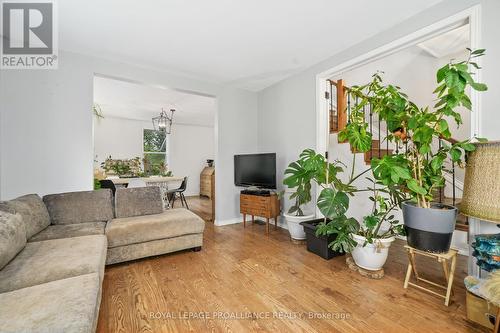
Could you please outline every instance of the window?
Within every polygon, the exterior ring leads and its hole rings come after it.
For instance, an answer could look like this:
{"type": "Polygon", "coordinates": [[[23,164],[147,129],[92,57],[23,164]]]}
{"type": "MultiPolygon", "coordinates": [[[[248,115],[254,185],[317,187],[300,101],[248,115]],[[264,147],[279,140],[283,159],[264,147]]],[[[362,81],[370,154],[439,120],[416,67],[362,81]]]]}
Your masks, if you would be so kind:
{"type": "Polygon", "coordinates": [[[144,129],[143,134],[144,172],[149,175],[165,175],[167,171],[166,163],[167,159],[167,137],[165,132],[154,130],[148,129],[144,129]]]}

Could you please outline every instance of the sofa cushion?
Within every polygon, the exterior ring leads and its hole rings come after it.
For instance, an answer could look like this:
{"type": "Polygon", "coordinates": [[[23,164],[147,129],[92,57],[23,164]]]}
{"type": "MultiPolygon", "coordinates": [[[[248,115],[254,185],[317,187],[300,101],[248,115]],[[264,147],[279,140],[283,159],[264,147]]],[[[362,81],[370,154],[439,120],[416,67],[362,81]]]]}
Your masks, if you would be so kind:
{"type": "Polygon", "coordinates": [[[103,235],[91,235],[78,237],[50,240],[37,242],[27,243],[24,249],[0,271],[0,293],[19,289],[65,278],[91,273],[98,272],[102,279],[105,262],[107,245],[106,237],[103,235]]]}
{"type": "Polygon", "coordinates": [[[101,190],[64,193],[47,195],[43,197],[49,213],[52,224],[71,224],[91,222],[107,222],[113,218],[112,193],[110,189],[99,189],[101,190]]]}
{"type": "Polygon", "coordinates": [[[110,248],[109,247],[106,259],[106,263],[107,265],[139,259],[178,251],[203,246],[203,234],[198,233],[196,234],[190,234],[172,238],[155,240],[146,242],[110,248]]]}
{"type": "Polygon", "coordinates": [[[89,222],[87,223],[68,224],[60,225],[50,225],[45,229],[28,240],[28,242],[41,241],[55,239],[75,237],[90,235],[103,235],[105,230],[106,222],[89,222]]]}
{"type": "Polygon", "coordinates": [[[21,215],[26,226],[26,238],[29,238],[46,228],[50,223],[50,219],[49,214],[45,205],[41,198],[36,194],[28,194],[9,201],[0,202],[0,210],[19,213],[21,215]]]}
{"type": "Polygon", "coordinates": [[[108,247],[110,248],[155,240],[175,237],[183,235],[202,233],[204,229],[205,225],[203,220],[195,214],[183,208],[168,210],[160,214],[140,216],[124,218],[117,218],[110,221],[106,227],[106,235],[108,238],[108,247]]]}
{"type": "Polygon", "coordinates": [[[100,283],[98,274],[92,273],[84,275],[59,280],[0,294],[0,320],[2,332],[30,332],[63,333],[71,332],[86,333],[94,332],[98,315],[97,311],[100,303],[100,283]]]}
{"type": "Polygon", "coordinates": [[[6,212],[0,211],[0,270],[6,265],[23,249],[26,244],[26,234],[25,225],[20,214],[13,214],[6,212]]]}
{"type": "Polygon", "coordinates": [[[147,187],[127,188],[117,189],[115,195],[115,212],[117,218],[122,218],[147,215],[158,214],[163,212],[163,201],[162,201],[160,188],[156,186],[151,186],[147,187]]]}

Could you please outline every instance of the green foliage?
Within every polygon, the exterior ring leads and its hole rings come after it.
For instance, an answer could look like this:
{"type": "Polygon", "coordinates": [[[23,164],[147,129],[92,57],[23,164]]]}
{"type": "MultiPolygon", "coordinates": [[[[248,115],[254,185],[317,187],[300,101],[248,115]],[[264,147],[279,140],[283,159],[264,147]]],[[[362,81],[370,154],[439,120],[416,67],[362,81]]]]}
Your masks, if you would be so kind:
{"type": "MultiPolygon", "coordinates": [[[[322,188],[317,200],[317,206],[321,213],[325,216],[325,220],[317,226],[316,235],[336,235],[335,240],[328,245],[335,251],[350,252],[357,244],[351,234],[360,233],[370,239],[390,237],[402,232],[400,227],[396,226],[397,221],[393,221],[393,215],[387,217],[387,213],[397,208],[398,204],[406,198],[393,185],[387,186],[380,182],[376,183],[370,179],[373,186],[367,189],[358,189],[353,183],[370,168],[354,176],[355,166],[353,162],[349,181],[343,182],[339,177],[344,170],[342,162],[336,161],[330,163],[320,154],[311,149],[306,149],[300,155],[298,160],[291,163],[285,172],[284,184],[297,190],[291,197],[296,202],[289,212],[299,215],[301,211],[300,205],[311,200],[311,183],[315,183],[322,188]],[[349,207],[350,197],[359,192],[368,190],[386,194],[389,203],[382,209],[380,203],[378,209],[374,208],[372,216],[365,218],[364,222],[368,227],[363,229],[355,218],[346,216],[349,207]],[[389,221],[391,228],[382,234],[378,235],[380,227],[384,221],[389,221]]],[[[404,179],[409,178],[404,168],[398,168],[395,163],[387,162],[389,168],[401,178],[404,184],[404,179]],[[396,171],[392,170],[396,166],[396,171]]],[[[385,199],[379,202],[384,203],[385,199]]],[[[385,167],[385,163],[380,164],[385,167]]]]}
{"type": "Polygon", "coordinates": [[[347,212],[349,205],[349,197],[343,192],[337,191],[336,189],[329,187],[322,190],[318,198],[317,205],[322,214],[328,218],[333,219],[343,215],[347,212]]]}
{"type": "Polygon", "coordinates": [[[369,179],[373,184],[372,188],[373,194],[369,199],[373,202],[372,210],[370,214],[363,217],[363,222],[357,234],[366,237],[366,242],[363,246],[367,243],[374,243],[375,239],[387,238],[399,235],[404,235],[404,231],[403,227],[395,217],[390,213],[397,209],[406,198],[394,187],[377,188],[377,184],[375,180],[369,179]],[[382,232],[381,230],[384,225],[388,228],[382,232]]]}
{"type": "Polygon", "coordinates": [[[143,136],[143,152],[166,152],[166,134],[164,131],[160,131],[148,129],[144,129],[143,136]]]}
{"type": "Polygon", "coordinates": [[[290,214],[296,214],[296,216],[303,216],[304,214],[301,207],[311,201],[311,181],[314,175],[315,171],[311,166],[315,160],[321,160],[312,154],[308,151],[304,151],[300,156],[299,160],[291,163],[285,171],[285,180],[282,182],[290,188],[295,188],[295,192],[290,195],[290,199],[294,200],[295,203],[291,207],[288,212],[290,214]]]}
{"type": "MultiPolygon", "coordinates": [[[[429,207],[433,197],[434,190],[444,186],[444,161],[449,156],[453,162],[463,166],[466,153],[475,149],[469,140],[454,143],[450,145],[444,144],[436,151],[432,151],[434,139],[451,139],[450,127],[447,118],[451,117],[458,127],[462,124],[462,119],[456,108],[462,106],[471,110],[471,102],[466,92],[468,87],[478,91],[487,91],[487,85],[474,81],[474,72],[469,71],[471,67],[480,69],[473,59],[484,55],[485,49],[469,50],[469,59],[459,62],[450,62],[439,69],[436,74],[437,87],[434,91],[437,99],[433,109],[417,107],[399,87],[391,85],[384,85],[380,73],[374,74],[369,84],[351,88],[350,92],[358,101],[359,105],[371,104],[372,112],[387,123],[389,131],[394,132],[398,131],[404,133],[404,136],[392,134],[386,139],[398,145],[404,144],[409,148],[395,155],[373,160],[371,165],[376,180],[387,186],[400,186],[413,197],[419,207],[429,207]]],[[[354,109],[348,125],[341,133],[341,137],[349,140],[352,146],[360,151],[368,151],[368,134],[365,129],[367,124],[364,118],[358,115],[360,107],[354,109]]]]}
{"type": "Polygon", "coordinates": [[[95,178],[94,177],[93,186],[94,190],[97,190],[101,188],[101,185],[99,179],[95,178]]]}
{"type": "Polygon", "coordinates": [[[351,252],[353,248],[358,244],[354,241],[351,235],[358,233],[359,229],[359,223],[353,218],[348,218],[344,215],[333,218],[334,219],[324,221],[317,225],[316,234],[317,236],[324,235],[332,235],[332,234],[336,236],[335,240],[330,243],[329,246],[332,250],[340,252],[351,252]]]}
{"type": "Polygon", "coordinates": [[[351,145],[356,151],[363,152],[369,151],[371,147],[372,143],[372,135],[368,131],[368,124],[364,123],[359,124],[357,123],[352,123],[352,125],[347,127],[339,133],[339,141],[343,142],[348,140],[351,145]]]}
{"type": "Polygon", "coordinates": [[[165,162],[165,154],[159,153],[145,153],[143,158],[144,172],[146,176],[156,175],[161,176],[168,176],[172,174],[169,170],[165,162]]]}
{"type": "Polygon", "coordinates": [[[294,204],[287,213],[292,214],[294,213],[298,216],[303,216],[303,212],[301,207],[311,201],[311,182],[313,181],[320,185],[333,184],[341,184],[341,182],[337,177],[337,173],[344,171],[338,162],[332,163],[327,163],[326,159],[321,154],[317,154],[313,149],[305,149],[300,155],[298,160],[291,163],[285,171],[285,180],[282,182],[290,188],[295,189],[295,192],[290,195],[290,199],[294,200],[294,204]],[[327,177],[327,168],[328,170],[328,180],[327,177]]]}
{"type": "Polygon", "coordinates": [[[138,157],[131,159],[121,160],[123,159],[113,159],[110,155],[105,161],[101,163],[101,167],[104,169],[106,173],[110,174],[114,174],[120,176],[137,176],[141,171],[141,165],[140,158],[138,157]]]}
{"type": "Polygon", "coordinates": [[[404,184],[407,180],[411,179],[411,176],[407,161],[403,155],[387,155],[380,159],[373,158],[371,162],[371,168],[376,179],[382,182],[383,185],[388,186],[392,184],[399,185],[404,184]]]}
{"type": "Polygon", "coordinates": [[[144,173],[149,176],[151,175],[168,176],[172,174],[168,169],[166,163],[166,153],[167,137],[165,132],[161,131],[154,130],[148,129],[144,129],[143,134],[143,144],[144,158],[143,156],[144,173]]]}

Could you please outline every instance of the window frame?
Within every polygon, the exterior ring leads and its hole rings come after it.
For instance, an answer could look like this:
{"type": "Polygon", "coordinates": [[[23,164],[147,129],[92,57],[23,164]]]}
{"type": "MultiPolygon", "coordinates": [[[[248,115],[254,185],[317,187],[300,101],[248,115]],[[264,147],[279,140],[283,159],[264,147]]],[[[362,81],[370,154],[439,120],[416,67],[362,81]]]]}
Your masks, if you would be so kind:
{"type": "Polygon", "coordinates": [[[168,134],[165,134],[166,137],[165,152],[151,151],[146,151],[145,148],[145,142],[144,138],[145,130],[155,131],[159,131],[154,129],[146,127],[143,127],[142,130],[141,134],[142,148],[142,158],[144,159],[146,154],[161,154],[165,155],[164,162],[165,160],[165,164],[168,168],[169,162],[169,142],[170,142],[168,134]]]}

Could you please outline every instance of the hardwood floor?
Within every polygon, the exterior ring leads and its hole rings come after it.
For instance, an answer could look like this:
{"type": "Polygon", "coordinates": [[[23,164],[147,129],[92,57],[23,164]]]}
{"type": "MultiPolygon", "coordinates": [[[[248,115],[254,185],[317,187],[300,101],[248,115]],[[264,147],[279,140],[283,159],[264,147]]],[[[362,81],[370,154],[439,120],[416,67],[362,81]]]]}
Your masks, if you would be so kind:
{"type": "MultiPolygon", "coordinates": [[[[206,197],[194,196],[185,197],[187,202],[190,210],[192,211],[208,222],[211,221],[212,204],[210,199],[206,197]]],[[[176,203],[174,207],[181,207],[180,203],[176,203]]]]}
{"type": "MultiPolygon", "coordinates": [[[[402,289],[407,261],[401,240],[392,245],[383,280],[371,280],[349,270],[343,256],[327,261],[306,251],[305,245],[295,245],[290,242],[287,231],[279,228],[266,236],[264,226],[255,224],[244,229],[241,224],[216,227],[211,223],[206,223],[203,249],[199,252],[185,251],[113,266],[106,268],[100,312],[97,332],[245,332],[249,331],[284,332],[488,332],[465,319],[465,297],[463,283],[466,267],[465,257],[459,257],[452,301],[449,307],[444,306],[442,299],[415,289],[402,289]]],[[[439,265],[425,258],[419,261],[419,270],[430,279],[443,279],[439,265]]]]}

